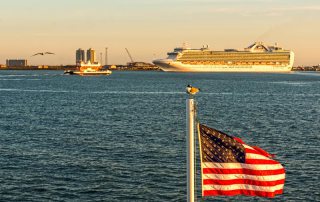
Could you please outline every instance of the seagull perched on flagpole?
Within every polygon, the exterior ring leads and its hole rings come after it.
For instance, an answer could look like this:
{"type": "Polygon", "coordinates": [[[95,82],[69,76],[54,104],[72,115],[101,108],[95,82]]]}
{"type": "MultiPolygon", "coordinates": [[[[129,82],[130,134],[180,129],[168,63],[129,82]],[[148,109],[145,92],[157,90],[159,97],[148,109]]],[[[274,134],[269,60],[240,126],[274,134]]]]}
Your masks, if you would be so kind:
{"type": "Polygon", "coordinates": [[[40,52],[38,53],[37,53],[31,56],[41,55],[50,54],[55,54],[51,52],[40,52]]]}
{"type": "Polygon", "coordinates": [[[190,96],[193,96],[197,94],[200,90],[199,88],[194,87],[189,84],[188,86],[187,84],[186,91],[190,96]]]}

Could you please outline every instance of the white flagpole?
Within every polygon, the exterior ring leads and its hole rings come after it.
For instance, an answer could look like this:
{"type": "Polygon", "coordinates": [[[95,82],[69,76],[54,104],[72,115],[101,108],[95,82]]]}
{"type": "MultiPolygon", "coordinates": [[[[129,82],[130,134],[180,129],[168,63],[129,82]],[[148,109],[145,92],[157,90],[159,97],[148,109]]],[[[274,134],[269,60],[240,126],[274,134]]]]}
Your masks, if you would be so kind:
{"type": "Polygon", "coordinates": [[[194,118],[195,114],[194,103],[194,99],[190,98],[186,100],[186,120],[187,136],[186,140],[187,144],[187,202],[194,202],[194,196],[195,198],[194,191],[194,186],[195,182],[194,177],[194,118]]]}

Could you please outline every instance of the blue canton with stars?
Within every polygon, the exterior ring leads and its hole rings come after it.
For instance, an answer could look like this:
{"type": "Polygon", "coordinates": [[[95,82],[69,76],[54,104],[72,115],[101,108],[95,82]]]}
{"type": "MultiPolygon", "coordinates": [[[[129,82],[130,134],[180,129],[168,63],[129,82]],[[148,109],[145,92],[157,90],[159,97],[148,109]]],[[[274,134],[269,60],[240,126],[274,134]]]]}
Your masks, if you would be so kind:
{"type": "Polygon", "coordinates": [[[215,129],[199,124],[199,130],[200,142],[201,146],[202,162],[209,162],[230,163],[245,163],[245,149],[243,145],[235,140],[233,137],[215,129]]]}

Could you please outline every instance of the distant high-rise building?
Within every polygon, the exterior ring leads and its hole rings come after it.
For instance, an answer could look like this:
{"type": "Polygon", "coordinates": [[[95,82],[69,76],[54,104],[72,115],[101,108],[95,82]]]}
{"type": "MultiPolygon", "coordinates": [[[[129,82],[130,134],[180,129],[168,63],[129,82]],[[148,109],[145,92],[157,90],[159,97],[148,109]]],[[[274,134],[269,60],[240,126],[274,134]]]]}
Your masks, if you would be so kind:
{"type": "Polygon", "coordinates": [[[95,64],[96,58],[96,54],[94,49],[91,48],[87,50],[87,61],[90,61],[92,65],[94,62],[95,64]]]}
{"type": "Polygon", "coordinates": [[[23,59],[7,59],[6,62],[6,66],[9,67],[26,67],[27,65],[27,60],[23,59]]]}
{"type": "Polygon", "coordinates": [[[85,59],[85,51],[83,49],[79,48],[80,49],[76,50],[76,63],[78,64],[82,62],[83,62],[87,61],[85,59]]]}

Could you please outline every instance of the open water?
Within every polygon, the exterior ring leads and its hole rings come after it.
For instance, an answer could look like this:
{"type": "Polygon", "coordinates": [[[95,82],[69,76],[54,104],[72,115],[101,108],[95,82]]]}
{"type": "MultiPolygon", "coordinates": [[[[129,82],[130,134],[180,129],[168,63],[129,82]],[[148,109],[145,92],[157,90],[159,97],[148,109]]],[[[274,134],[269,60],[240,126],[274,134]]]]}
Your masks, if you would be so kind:
{"type": "MultiPolygon", "coordinates": [[[[111,76],[89,77],[67,76],[58,71],[0,71],[0,201],[186,201],[186,162],[185,101],[187,97],[184,91],[187,84],[191,84],[202,89],[196,99],[198,104],[198,117],[201,122],[215,128],[240,137],[248,144],[257,145],[271,153],[276,154],[276,159],[282,163],[286,170],[286,181],[283,195],[279,195],[271,201],[320,201],[320,117],[320,73],[263,74],[203,73],[198,74],[154,72],[113,72],[111,76]]],[[[254,197],[238,196],[206,198],[205,201],[268,201],[272,200],[254,197]]],[[[200,202],[200,180],[198,171],[197,178],[197,197],[200,202]]]]}

